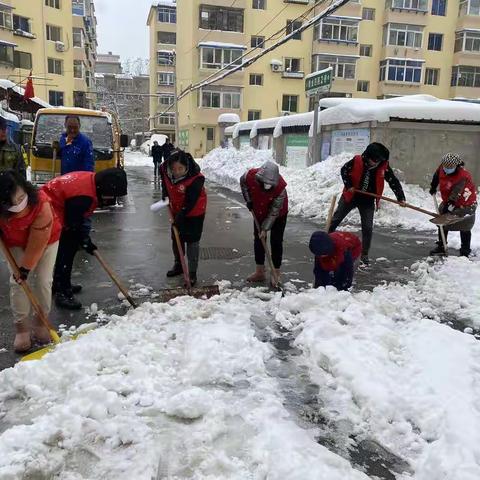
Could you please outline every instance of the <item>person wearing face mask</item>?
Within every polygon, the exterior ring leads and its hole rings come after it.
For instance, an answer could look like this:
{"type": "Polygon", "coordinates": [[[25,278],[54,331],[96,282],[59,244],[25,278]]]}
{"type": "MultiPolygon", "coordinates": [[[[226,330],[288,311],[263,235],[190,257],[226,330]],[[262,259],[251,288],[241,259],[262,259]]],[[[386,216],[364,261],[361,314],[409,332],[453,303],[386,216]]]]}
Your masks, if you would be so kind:
{"type": "Polygon", "coordinates": [[[49,332],[34,314],[29,300],[20,285],[27,280],[44,311],[49,314],[52,296],[51,292],[53,272],[61,229],[61,225],[52,207],[48,196],[28,182],[18,172],[11,170],[0,173],[0,230],[3,242],[11,251],[19,267],[20,275],[16,276],[11,271],[10,288],[10,301],[14,317],[16,333],[13,347],[17,353],[29,351],[32,345],[32,340],[44,344],[51,341],[49,332]]]}
{"type": "Polygon", "coordinates": [[[358,155],[344,165],[341,170],[341,174],[344,185],[344,190],[337,209],[334,214],[330,228],[329,233],[334,232],[349,213],[354,209],[358,209],[361,218],[362,236],[362,248],[361,263],[365,266],[369,265],[369,254],[373,233],[373,225],[375,209],[379,207],[380,200],[367,195],[362,195],[362,191],[378,195],[383,195],[385,181],[387,181],[397,199],[404,206],[406,198],[400,182],[389,165],[389,150],[382,144],[376,142],[369,145],[362,155],[358,155]]]}
{"type": "Polygon", "coordinates": [[[283,238],[287,222],[288,210],[288,204],[287,183],[280,174],[278,165],[272,161],[268,161],[260,167],[248,170],[240,179],[241,190],[248,209],[253,212],[260,225],[260,233],[254,221],[254,247],[256,267],[256,271],[247,278],[247,282],[265,282],[265,251],[261,240],[266,238],[267,232],[270,232],[271,253],[277,279],[280,279],[280,272],[283,256],[283,238]]]}
{"type": "MultiPolygon", "coordinates": [[[[443,227],[446,238],[449,231],[460,231],[461,242],[460,255],[468,257],[471,252],[471,234],[475,221],[475,216],[477,204],[477,189],[474,183],[471,174],[464,167],[464,163],[459,155],[451,153],[447,153],[443,158],[440,166],[435,173],[432,179],[430,191],[430,195],[436,195],[438,187],[440,191],[442,202],[439,208],[441,214],[449,213],[456,216],[465,217],[462,221],[453,224],[447,227],[443,227]]],[[[440,230],[439,228],[439,237],[437,243],[437,247],[430,252],[430,255],[443,255],[445,252],[440,230]]]]}
{"type": "MultiPolygon", "coordinates": [[[[174,224],[178,229],[183,252],[185,254],[185,243],[188,260],[188,268],[192,288],[196,283],[199,258],[199,244],[202,234],[207,205],[207,196],[204,184],[205,179],[198,165],[190,154],[181,150],[175,150],[162,165],[162,199],[165,200],[168,196],[170,206],[174,219],[174,224]]],[[[174,266],[166,273],[167,277],[179,276],[183,273],[177,244],[172,229],[172,246],[174,257],[174,266]]]]}
{"type": "Polygon", "coordinates": [[[19,147],[13,143],[9,141],[8,137],[6,120],[0,116],[0,171],[6,171],[12,169],[17,171],[26,179],[26,168],[23,155],[22,154],[19,147]]]}
{"type": "Polygon", "coordinates": [[[82,305],[73,295],[81,292],[81,285],[72,285],[71,276],[74,258],[80,247],[92,256],[97,248],[91,239],[89,233],[83,228],[84,220],[92,216],[97,206],[101,207],[115,205],[118,197],[123,197],[127,195],[127,177],[124,170],[116,168],[110,168],[97,173],[89,172],[75,172],[57,177],[41,187],[51,200],[52,205],[61,222],[63,227],[55,266],[53,287],[55,296],[55,302],[58,307],[73,310],[81,309],[82,305]]]}

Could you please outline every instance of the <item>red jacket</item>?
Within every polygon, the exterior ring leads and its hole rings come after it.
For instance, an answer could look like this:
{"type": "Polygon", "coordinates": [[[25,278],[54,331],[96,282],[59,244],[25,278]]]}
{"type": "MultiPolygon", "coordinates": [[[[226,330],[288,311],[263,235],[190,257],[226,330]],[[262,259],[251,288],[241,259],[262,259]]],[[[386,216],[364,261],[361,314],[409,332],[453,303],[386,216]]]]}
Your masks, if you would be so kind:
{"type": "Polygon", "coordinates": [[[52,205],[60,221],[64,224],[65,206],[65,202],[73,197],[84,196],[94,199],[90,208],[83,216],[88,217],[92,216],[98,204],[94,172],[74,172],[61,176],[57,177],[45,184],[41,189],[48,195],[51,200],[52,205]]]}
{"type": "Polygon", "coordinates": [[[454,207],[459,208],[468,207],[476,203],[477,199],[476,187],[470,173],[462,167],[458,168],[455,173],[451,175],[447,175],[441,167],[439,169],[439,185],[442,201],[446,204],[450,199],[450,197],[455,186],[462,182],[465,183],[463,190],[456,201],[454,203],[454,207]]]}
{"type": "MultiPolygon", "coordinates": [[[[27,214],[23,216],[13,216],[6,220],[0,219],[0,228],[3,233],[3,237],[5,242],[8,247],[20,247],[24,250],[27,246],[31,231],[31,226],[42,210],[45,203],[50,203],[50,200],[46,194],[40,190],[38,196],[38,203],[32,207],[26,207],[30,209],[27,214]]],[[[53,210],[53,222],[48,243],[48,245],[55,243],[59,240],[61,231],[61,223],[53,210]]]]}
{"type": "MultiPolygon", "coordinates": [[[[365,164],[361,155],[354,156],[354,164],[353,169],[351,174],[352,184],[355,189],[360,189],[361,183],[365,168],[365,164]]],[[[382,195],[384,190],[385,180],[385,173],[389,167],[389,162],[381,162],[383,163],[376,168],[376,195],[382,195]]],[[[343,192],[343,196],[346,202],[351,202],[355,194],[349,191],[345,188],[343,192]]],[[[377,208],[381,199],[376,199],[377,208]]]]}
{"type": "MultiPolygon", "coordinates": [[[[172,182],[166,171],[165,161],[162,170],[163,180],[166,188],[173,215],[175,216],[181,211],[185,204],[185,199],[187,188],[198,178],[203,176],[203,174],[198,173],[175,184],[172,182]]],[[[207,196],[205,187],[203,187],[199,197],[194,207],[185,217],[197,217],[205,215],[207,204],[207,196]]]]}
{"type": "Polygon", "coordinates": [[[350,250],[354,261],[355,260],[360,257],[362,249],[362,244],[359,238],[355,234],[346,232],[334,232],[329,234],[330,238],[334,241],[335,249],[333,255],[315,257],[317,262],[324,271],[336,271],[344,261],[345,253],[350,250]]]}
{"type": "MultiPolygon", "coordinates": [[[[272,203],[287,187],[287,183],[281,175],[279,178],[279,182],[276,187],[266,191],[257,180],[256,175],[259,170],[260,169],[256,168],[249,170],[246,178],[246,182],[250,195],[253,206],[253,211],[259,223],[262,224],[269,214],[272,203]]],[[[286,216],[288,213],[288,193],[278,216],[280,218],[286,216]]]]}

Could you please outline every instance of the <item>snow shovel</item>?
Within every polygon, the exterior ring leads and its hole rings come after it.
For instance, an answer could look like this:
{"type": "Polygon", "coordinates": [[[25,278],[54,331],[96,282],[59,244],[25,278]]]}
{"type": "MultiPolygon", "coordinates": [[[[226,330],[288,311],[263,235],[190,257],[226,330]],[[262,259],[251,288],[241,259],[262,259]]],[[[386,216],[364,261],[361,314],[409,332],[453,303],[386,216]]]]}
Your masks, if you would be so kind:
{"type": "MultiPolygon", "coordinates": [[[[47,328],[54,344],[60,343],[60,339],[55,329],[50,322],[46,314],[27,282],[25,280],[21,285],[33,308],[36,314],[45,327],[47,328]]],[[[16,276],[20,275],[19,269],[18,265],[9,248],[5,245],[4,241],[0,237],[0,246],[3,253],[12,270],[16,276]]],[[[33,353],[23,357],[21,361],[36,360],[41,358],[54,347],[50,346],[49,347],[43,348],[33,353]]]]}
{"type": "Polygon", "coordinates": [[[174,223],[173,213],[170,205],[168,205],[168,209],[177,248],[181,264],[186,288],[164,289],[160,292],[160,297],[163,302],[167,302],[172,299],[181,296],[191,296],[195,298],[208,298],[220,294],[219,288],[217,285],[202,287],[192,287],[187,263],[186,262],[178,229],[174,223]]]}
{"type": "MultiPolygon", "coordinates": [[[[443,225],[439,225],[439,229],[444,249],[445,255],[446,256],[448,256],[448,248],[445,231],[443,225]]],[[[440,215],[440,211],[438,201],[436,195],[434,195],[436,194],[432,195],[436,211],[437,211],[438,215],[440,215]]]]}
{"type": "Polygon", "coordinates": [[[258,234],[261,240],[269,265],[271,273],[272,279],[273,280],[271,283],[273,288],[282,293],[282,297],[285,296],[285,291],[282,287],[274,266],[272,258],[270,251],[268,247],[266,238],[260,237],[261,229],[260,225],[253,211],[252,210],[252,214],[257,230],[258,234]]]}

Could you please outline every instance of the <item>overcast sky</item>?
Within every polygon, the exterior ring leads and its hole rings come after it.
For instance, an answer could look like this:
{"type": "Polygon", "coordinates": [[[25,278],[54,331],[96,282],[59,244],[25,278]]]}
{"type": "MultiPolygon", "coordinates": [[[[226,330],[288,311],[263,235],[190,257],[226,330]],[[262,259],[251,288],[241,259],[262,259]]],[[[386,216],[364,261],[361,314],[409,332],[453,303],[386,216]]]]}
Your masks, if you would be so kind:
{"type": "Polygon", "coordinates": [[[152,0],[95,0],[96,13],[98,25],[97,29],[98,41],[99,45],[98,50],[99,53],[106,53],[110,51],[121,56],[122,62],[129,57],[137,57],[148,58],[148,29],[146,25],[149,9],[152,3],[152,0]]]}

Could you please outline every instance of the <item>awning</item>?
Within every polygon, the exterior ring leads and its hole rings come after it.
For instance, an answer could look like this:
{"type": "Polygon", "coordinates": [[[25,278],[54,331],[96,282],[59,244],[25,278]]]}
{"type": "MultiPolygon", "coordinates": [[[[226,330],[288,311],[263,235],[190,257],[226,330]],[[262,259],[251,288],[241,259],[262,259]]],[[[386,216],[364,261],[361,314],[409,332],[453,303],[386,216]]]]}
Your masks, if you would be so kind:
{"type": "Polygon", "coordinates": [[[15,47],[19,46],[18,45],[14,43],[6,41],[0,39],[0,44],[3,45],[15,47]]]}

